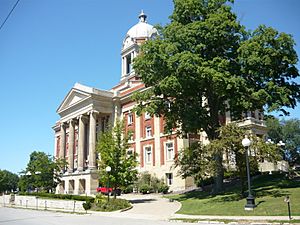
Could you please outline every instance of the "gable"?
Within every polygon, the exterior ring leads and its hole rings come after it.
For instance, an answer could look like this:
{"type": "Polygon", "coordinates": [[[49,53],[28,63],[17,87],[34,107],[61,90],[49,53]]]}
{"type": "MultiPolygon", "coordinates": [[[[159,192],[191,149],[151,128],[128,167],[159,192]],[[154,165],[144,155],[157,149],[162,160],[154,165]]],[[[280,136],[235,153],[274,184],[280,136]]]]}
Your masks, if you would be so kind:
{"type": "Polygon", "coordinates": [[[70,92],[67,95],[57,110],[58,113],[66,109],[83,101],[91,96],[89,93],[86,93],[76,89],[72,88],[70,92]]]}

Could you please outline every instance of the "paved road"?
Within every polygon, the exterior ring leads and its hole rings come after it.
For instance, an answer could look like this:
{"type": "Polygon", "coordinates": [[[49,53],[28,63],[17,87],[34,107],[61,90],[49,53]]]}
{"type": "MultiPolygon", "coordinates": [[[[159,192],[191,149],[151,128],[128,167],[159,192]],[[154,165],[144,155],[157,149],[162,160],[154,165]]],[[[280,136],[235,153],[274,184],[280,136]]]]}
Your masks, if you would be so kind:
{"type": "Polygon", "coordinates": [[[182,224],[187,225],[190,223],[184,223],[163,221],[142,219],[127,218],[122,217],[122,218],[108,216],[97,214],[87,214],[79,215],[67,213],[61,213],[45,211],[40,211],[24,209],[8,208],[0,207],[0,224],[3,225],[66,225],[81,225],[85,224],[90,225],[113,225],[151,225],[180,225],[182,224]]]}

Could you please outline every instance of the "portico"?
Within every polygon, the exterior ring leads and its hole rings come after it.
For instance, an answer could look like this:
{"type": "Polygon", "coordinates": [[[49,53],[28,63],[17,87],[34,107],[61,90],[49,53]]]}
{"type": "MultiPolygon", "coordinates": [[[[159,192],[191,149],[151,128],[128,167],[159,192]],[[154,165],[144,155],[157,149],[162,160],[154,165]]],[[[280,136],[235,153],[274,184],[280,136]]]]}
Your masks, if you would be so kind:
{"type": "Polygon", "coordinates": [[[62,171],[63,175],[62,177],[63,183],[58,187],[56,192],[60,193],[81,194],[94,194],[98,185],[97,163],[96,142],[97,136],[106,129],[113,116],[113,92],[100,90],[92,88],[76,83],[65,98],[56,112],[62,117],[60,119],[53,128],[56,133],[55,143],[56,149],[56,157],[61,158],[66,160],[68,164],[66,168],[62,171]]]}

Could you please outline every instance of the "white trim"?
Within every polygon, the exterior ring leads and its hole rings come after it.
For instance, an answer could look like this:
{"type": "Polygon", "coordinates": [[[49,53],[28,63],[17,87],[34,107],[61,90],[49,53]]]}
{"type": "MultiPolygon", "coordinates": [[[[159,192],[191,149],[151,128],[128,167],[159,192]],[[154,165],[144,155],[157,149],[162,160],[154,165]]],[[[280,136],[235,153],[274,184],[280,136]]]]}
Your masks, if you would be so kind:
{"type": "Polygon", "coordinates": [[[174,181],[174,176],[172,172],[167,172],[169,173],[165,173],[166,183],[169,187],[170,186],[173,185],[174,181]],[[172,175],[170,176],[172,178],[169,178],[169,176],[167,175],[172,175]]]}
{"type": "Polygon", "coordinates": [[[144,164],[152,164],[153,158],[153,149],[152,145],[147,145],[143,146],[144,154],[143,152],[144,156],[144,164]],[[146,153],[146,149],[149,149],[150,147],[150,151],[147,151],[146,153]],[[148,159],[147,155],[148,156],[150,157],[149,161],[148,159]],[[150,152],[150,154],[147,153],[150,152]]]}
{"type": "Polygon", "coordinates": [[[166,161],[172,161],[174,160],[175,152],[175,145],[174,140],[167,140],[169,141],[165,141],[164,144],[164,152],[166,161]],[[167,154],[169,153],[168,149],[167,145],[169,144],[172,144],[173,145],[172,148],[173,149],[172,152],[170,152],[171,155],[167,154]]]}
{"type": "Polygon", "coordinates": [[[145,129],[145,138],[149,138],[153,137],[152,128],[151,126],[146,126],[145,129]],[[150,132],[150,136],[149,134],[150,132]],[[151,129],[148,129],[149,128],[151,129]]]}
{"type": "Polygon", "coordinates": [[[151,115],[147,112],[145,112],[144,116],[145,120],[147,120],[151,119],[151,115]]]}
{"type": "Polygon", "coordinates": [[[130,112],[127,114],[127,121],[128,125],[132,125],[134,121],[133,114],[134,113],[130,112]]]}

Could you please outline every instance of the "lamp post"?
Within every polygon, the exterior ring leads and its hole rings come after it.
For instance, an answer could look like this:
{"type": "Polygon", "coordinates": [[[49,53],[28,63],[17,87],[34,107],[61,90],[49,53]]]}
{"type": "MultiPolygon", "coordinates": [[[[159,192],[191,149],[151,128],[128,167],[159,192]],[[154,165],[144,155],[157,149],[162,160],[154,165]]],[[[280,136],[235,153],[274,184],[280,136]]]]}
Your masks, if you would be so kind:
{"type": "Polygon", "coordinates": [[[111,167],[109,166],[107,166],[105,170],[106,170],[107,174],[107,187],[108,201],[109,203],[109,172],[111,171],[111,167]]]}
{"type": "Polygon", "coordinates": [[[247,172],[248,188],[248,198],[247,196],[246,201],[245,210],[252,210],[256,207],[255,204],[255,199],[252,195],[251,190],[251,186],[250,169],[249,160],[248,151],[251,144],[251,141],[246,137],[242,140],[242,144],[245,149],[246,163],[247,172]]]}

